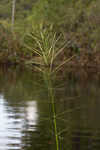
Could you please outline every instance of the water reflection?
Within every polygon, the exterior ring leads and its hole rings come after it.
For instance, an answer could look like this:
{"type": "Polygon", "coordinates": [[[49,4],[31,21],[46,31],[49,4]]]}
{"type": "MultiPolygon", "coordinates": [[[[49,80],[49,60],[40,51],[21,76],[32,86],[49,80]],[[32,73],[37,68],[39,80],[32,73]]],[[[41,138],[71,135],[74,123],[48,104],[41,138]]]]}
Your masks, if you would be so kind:
{"type": "Polygon", "coordinates": [[[29,101],[25,104],[27,105],[25,111],[26,115],[25,119],[26,117],[28,124],[28,130],[34,131],[35,129],[36,131],[36,127],[38,116],[37,104],[36,101],[29,101]]]}
{"type": "Polygon", "coordinates": [[[18,108],[18,112],[17,109],[17,107],[11,108],[11,106],[9,106],[6,100],[5,100],[3,95],[0,95],[0,150],[17,150],[21,150],[23,146],[22,138],[25,136],[24,130],[25,132],[29,130],[34,131],[36,130],[37,121],[38,119],[38,115],[37,102],[35,101],[30,101],[25,103],[23,107],[22,106],[18,108]]]}
{"type": "MultiPolygon", "coordinates": [[[[5,71],[0,70],[0,150],[56,150],[55,141],[54,128],[52,124],[52,118],[53,118],[52,114],[50,101],[50,97],[48,97],[47,89],[42,87],[44,86],[42,80],[40,85],[38,81],[37,85],[36,82],[38,79],[37,75],[30,74],[30,72],[26,71],[22,73],[22,71],[11,70],[5,71]]],[[[60,150],[99,150],[100,148],[100,121],[99,117],[100,111],[100,82],[96,81],[88,81],[87,83],[78,81],[73,79],[66,82],[63,88],[60,86],[55,89],[55,99],[57,122],[57,127],[59,134],[60,150]]]]}

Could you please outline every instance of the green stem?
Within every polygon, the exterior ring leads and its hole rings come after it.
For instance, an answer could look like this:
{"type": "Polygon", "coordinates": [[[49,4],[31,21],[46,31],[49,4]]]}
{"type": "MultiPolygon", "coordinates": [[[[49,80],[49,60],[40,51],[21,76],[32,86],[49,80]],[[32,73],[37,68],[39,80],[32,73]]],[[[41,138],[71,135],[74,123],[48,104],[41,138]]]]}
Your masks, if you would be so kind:
{"type": "Polygon", "coordinates": [[[54,92],[53,92],[51,80],[49,80],[49,90],[48,88],[50,96],[52,103],[52,107],[53,117],[54,129],[56,141],[56,149],[59,150],[59,140],[58,136],[57,127],[56,114],[55,106],[54,97],[54,92]]]}

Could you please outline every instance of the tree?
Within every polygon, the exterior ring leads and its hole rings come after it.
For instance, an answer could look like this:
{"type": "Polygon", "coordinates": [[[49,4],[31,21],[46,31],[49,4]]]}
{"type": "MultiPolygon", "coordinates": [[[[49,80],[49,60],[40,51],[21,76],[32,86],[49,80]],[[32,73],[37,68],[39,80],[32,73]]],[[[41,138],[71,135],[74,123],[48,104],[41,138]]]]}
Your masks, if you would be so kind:
{"type": "Polygon", "coordinates": [[[15,12],[16,0],[12,0],[12,31],[14,28],[15,16],[15,12]]]}

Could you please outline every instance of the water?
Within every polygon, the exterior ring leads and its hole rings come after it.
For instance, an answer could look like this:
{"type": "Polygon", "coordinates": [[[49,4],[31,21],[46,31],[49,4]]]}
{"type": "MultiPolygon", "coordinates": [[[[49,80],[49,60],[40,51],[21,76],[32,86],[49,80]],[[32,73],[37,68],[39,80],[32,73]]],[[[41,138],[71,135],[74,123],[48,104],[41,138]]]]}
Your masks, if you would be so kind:
{"type": "MultiPolygon", "coordinates": [[[[47,90],[44,84],[40,79],[38,75],[34,73],[32,74],[27,71],[23,71],[8,69],[10,70],[5,70],[0,69],[0,150],[56,150],[56,146],[54,133],[54,129],[52,119],[53,114],[52,113],[52,107],[48,95],[47,90]]],[[[77,79],[72,79],[64,81],[64,87],[57,87],[54,91],[56,96],[55,99],[57,118],[57,127],[59,135],[59,144],[60,150],[100,150],[100,82],[92,80],[88,81],[80,81],[77,79]]]]}

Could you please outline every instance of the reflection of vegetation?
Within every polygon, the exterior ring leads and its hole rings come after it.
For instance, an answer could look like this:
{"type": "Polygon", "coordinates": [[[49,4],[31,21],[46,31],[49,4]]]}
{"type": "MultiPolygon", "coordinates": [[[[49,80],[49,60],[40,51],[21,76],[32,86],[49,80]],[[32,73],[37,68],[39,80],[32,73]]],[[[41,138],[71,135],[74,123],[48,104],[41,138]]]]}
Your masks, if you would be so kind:
{"type": "MultiPolygon", "coordinates": [[[[55,136],[56,146],[56,150],[62,149],[63,146],[61,146],[61,142],[60,142],[62,139],[62,134],[66,132],[68,132],[68,136],[69,134],[70,136],[70,132],[69,133],[68,130],[70,131],[70,130],[68,127],[68,122],[70,122],[70,121],[67,117],[66,121],[64,118],[63,120],[63,115],[64,115],[68,112],[72,111],[73,110],[68,110],[68,109],[65,111],[63,111],[59,113],[56,112],[56,104],[55,89],[54,85],[55,81],[55,77],[54,79],[52,75],[52,69],[51,72],[49,72],[46,70],[44,71],[43,72],[43,76],[45,84],[48,90],[48,96],[49,100],[51,103],[52,118],[53,124],[53,131],[55,136]],[[61,128],[59,131],[58,128],[58,119],[60,123],[61,121],[62,120],[67,123],[66,128],[61,128]]],[[[67,139],[67,143],[69,146],[70,140],[68,141],[67,139]]],[[[55,75],[57,78],[56,74],[55,75]]]]}
{"type": "Polygon", "coordinates": [[[5,71],[2,71],[2,69],[0,69],[0,77],[1,75],[0,82],[1,82],[0,86],[0,90],[3,94],[5,91],[5,98],[6,100],[6,96],[11,102],[11,100],[13,101],[32,100],[33,97],[33,95],[36,100],[35,96],[39,94],[36,93],[41,92],[39,91],[43,89],[38,87],[37,88],[37,83],[35,82],[36,78],[35,80],[36,76],[38,80],[38,76],[34,74],[34,75],[26,70],[22,75],[21,72],[17,70],[16,72],[16,70],[12,72],[12,69],[6,70],[5,68],[5,71]],[[34,84],[33,82],[34,80],[34,84]]]}
{"type": "Polygon", "coordinates": [[[58,135],[57,122],[56,116],[55,103],[55,96],[53,87],[51,77],[50,75],[52,74],[47,74],[47,73],[46,71],[45,73],[45,77],[47,75],[46,80],[46,84],[48,82],[47,86],[48,90],[49,97],[51,102],[52,109],[53,119],[54,131],[56,142],[56,150],[59,150],[59,139],[58,135]]]}
{"type": "Polygon", "coordinates": [[[38,77],[38,74],[32,74],[26,70],[22,74],[22,71],[8,69],[8,73],[5,68],[4,71],[0,70],[0,93],[4,95],[4,97],[7,101],[7,106],[10,107],[12,112],[15,113],[15,118],[20,117],[20,113],[24,110],[20,110],[24,107],[26,108],[26,102],[34,99],[37,101],[38,107],[39,118],[38,123],[36,126],[36,131],[31,132],[27,130],[27,124],[28,123],[24,122],[24,126],[26,131],[21,131],[24,133],[24,137],[22,137],[22,142],[25,147],[23,149],[29,150],[34,149],[39,150],[37,149],[46,150],[57,150],[54,135],[55,134],[58,139],[58,145],[59,143],[58,149],[66,150],[66,146],[69,150],[73,149],[77,150],[80,146],[82,150],[91,144],[91,146],[95,145],[95,144],[99,146],[99,132],[100,122],[99,118],[100,110],[99,108],[100,104],[99,100],[100,90],[100,86],[98,81],[87,82],[87,84],[82,81],[78,82],[77,77],[72,80],[65,82],[64,88],[60,87],[55,88],[55,83],[52,77],[47,74],[43,74],[42,78],[38,77]],[[57,126],[57,130],[55,130],[54,124],[57,126]],[[36,79],[41,82],[36,83],[36,79]],[[56,125],[54,122],[55,119],[56,125]],[[57,131],[57,133],[53,131],[57,131]],[[43,81],[44,78],[44,83],[43,81]]]}

